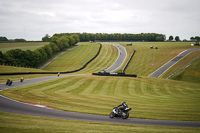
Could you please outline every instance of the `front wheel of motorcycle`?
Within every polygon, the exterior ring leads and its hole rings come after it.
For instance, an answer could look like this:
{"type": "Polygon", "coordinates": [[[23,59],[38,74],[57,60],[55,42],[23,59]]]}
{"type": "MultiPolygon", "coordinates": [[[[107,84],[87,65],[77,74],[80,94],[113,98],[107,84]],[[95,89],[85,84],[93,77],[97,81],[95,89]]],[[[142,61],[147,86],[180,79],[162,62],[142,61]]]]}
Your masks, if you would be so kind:
{"type": "Polygon", "coordinates": [[[115,116],[114,112],[111,112],[109,116],[110,118],[114,118],[114,114],[115,116]]]}
{"type": "Polygon", "coordinates": [[[127,112],[125,116],[121,117],[124,119],[127,119],[129,116],[129,112],[127,112]]]}

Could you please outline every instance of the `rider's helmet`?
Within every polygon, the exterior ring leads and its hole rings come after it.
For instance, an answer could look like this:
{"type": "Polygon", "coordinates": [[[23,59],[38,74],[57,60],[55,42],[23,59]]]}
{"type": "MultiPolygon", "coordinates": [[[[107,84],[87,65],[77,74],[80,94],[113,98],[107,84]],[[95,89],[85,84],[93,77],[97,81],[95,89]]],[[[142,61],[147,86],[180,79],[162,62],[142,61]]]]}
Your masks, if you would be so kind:
{"type": "Polygon", "coordinates": [[[127,102],[123,101],[122,104],[123,104],[127,102]]]}

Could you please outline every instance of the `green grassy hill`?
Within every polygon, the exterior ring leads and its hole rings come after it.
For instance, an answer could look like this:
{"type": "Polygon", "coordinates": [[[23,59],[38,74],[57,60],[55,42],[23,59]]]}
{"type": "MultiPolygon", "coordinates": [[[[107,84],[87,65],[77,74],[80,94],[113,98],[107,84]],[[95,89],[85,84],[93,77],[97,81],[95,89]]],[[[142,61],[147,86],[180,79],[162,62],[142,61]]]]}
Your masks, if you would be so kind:
{"type": "MultiPolygon", "coordinates": [[[[66,71],[75,70],[82,67],[84,65],[91,59],[95,56],[99,49],[100,45],[97,43],[90,43],[86,42],[88,43],[81,43],[80,42],[81,46],[66,53],[60,56],[46,67],[45,66],[44,70],[53,71],[66,71]]],[[[97,58],[90,63],[85,69],[77,73],[87,73],[98,72],[102,69],[108,68],[110,66],[114,63],[118,55],[117,48],[111,45],[106,44],[102,44],[102,48],[100,53],[97,58]]]]}
{"type": "Polygon", "coordinates": [[[147,76],[153,72],[161,66],[186,49],[196,48],[190,46],[191,42],[133,42],[133,46],[126,46],[126,43],[118,43],[126,47],[127,51],[129,54],[130,56],[130,52],[132,53],[134,48],[136,51],[136,52],[128,67],[125,72],[125,73],[130,74],[136,74],[140,76],[147,76]],[[150,46],[158,47],[158,49],[150,49],[150,46]]]}
{"type": "Polygon", "coordinates": [[[99,49],[100,45],[96,43],[79,43],[82,45],[74,49],[69,51],[62,55],[57,58],[54,61],[44,68],[44,70],[53,71],[66,71],[75,70],[82,67],[84,65],[91,59],[95,56],[99,49]]]}
{"type": "MultiPolygon", "coordinates": [[[[162,75],[161,74],[161,78],[167,78],[167,77],[175,72],[189,63],[198,56],[200,55],[200,51],[196,51],[194,52],[193,52],[188,55],[181,60],[169,69],[162,75]]],[[[199,65],[195,65],[193,69],[195,69],[198,74],[198,71],[196,70],[200,70],[198,66],[199,65]]],[[[190,70],[186,68],[186,71],[190,70]]],[[[195,76],[194,72],[193,75],[195,76]]],[[[196,62],[198,62],[197,60],[196,62]]]]}
{"type": "Polygon", "coordinates": [[[183,81],[192,82],[200,84],[200,58],[198,59],[194,62],[187,68],[183,70],[177,74],[173,77],[172,78],[172,79],[177,80],[183,81]]]}
{"type": "MultiPolygon", "coordinates": [[[[200,121],[200,96],[200,83],[184,82],[189,80],[184,77],[189,77],[190,81],[195,79],[199,80],[199,63],[199,59],[193,64],[178,75],[173,78],[184,81],[180,81],[163,79],[166,76],[189,61],[199,53],[197,52],[193,53],[182,60],[161,78],[152,78],[146,77],[162,65],[184,50],[191,48],[196,48],[190,46],[190,42],[134,42],[132,46],[125,46],[127,43],[119,43],[127,48],[128,56],[129,58],[134,48],[136,53],[125,73],[139,75],[139,78],[91,76],[93,75],[83,76],[79,76],[60,78],[17,88],[1,91],[0,94],[24,102],[36,103],[40,102],[40,104],[50,106],[60,110],[86,113],[102,115],[108,116],[112,109],[114,107],[124,101],[131,107],[130,117],[135,118],[171,120],[200,121]],[[158,47],[158,49],[150,49],[150,45],[158,47]]],[[[4,131],[10,132],[12,130],[18,131],[20,132],[25,131],[29,132],[33,131],[44,132],[57,132],[54,130],[57,126],[61,131],[94,132],[120,131],[127,132],[197,132],[200,130],[196,128],[181,128],[127,125],[100,123],[74,121],[37,117],[5,113],[0,113],[1,118],[0,127],[4,131]],[[17,122],[13,121],[14,118],[17,122]],[[33,123],[38,123],[33,125],[33,123]]],[[[49,66],[48,71],[59,70],[69,70],[81,66],[88,60],[93,57],[94,53],[98,50],[99,45],[84,43],[83,42],[81,47],[75,49],[56,59],[57,63],[53,63],[49,66]],[[68,67],[63,68],[63,64],[68,67]]],[[[93,61],[83,70],[77,73],[88,73],[97,72],[112,65],[118,56],[118,52],[116,47],[103,43],[102,49],[98,57],[93,61]]],[[[5,76],[0,76],[0,81],[7,79],[5,76]]],[[[24,78],[33,78],[31,74],[24,78]]],[[[17,81],[20,77],[13,76],[17,81]]],[[[23,71],[22,69],[16,71],[23,71]]]]}
{"type": "Polygon", "coordinates": [[[35,84],[11,89],[3,91],[0,93],[6,96],[20,101],[33,103],[37,103],[39,102],[43,105],[54,107],[56,109],[69,111],[86,113],[103,115],[107,115],[111,112],[112,108],[118,105],[123,101],[126,101],[131,108],[133,109],[130,114],[130,117],[138,118],[153,119],[177,120],[196,121],[200,121],[200,96],[200,84],[196,84],[171,80],[164,79],[150,78],[145,77],[139,78],[115,77],[93,76],[79,76],[75,77],[69,77],[56,79],[43,82],[35,84]]]}

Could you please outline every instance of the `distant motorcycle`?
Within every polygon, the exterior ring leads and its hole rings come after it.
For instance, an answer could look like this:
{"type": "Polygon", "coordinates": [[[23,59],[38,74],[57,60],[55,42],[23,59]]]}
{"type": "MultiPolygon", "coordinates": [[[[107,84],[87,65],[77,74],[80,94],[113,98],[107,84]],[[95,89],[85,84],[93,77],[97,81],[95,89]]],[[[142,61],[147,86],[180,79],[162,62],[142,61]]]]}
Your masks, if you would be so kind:
{"type": "Polygon", "coordinates": [[[112,112],[110,113],[109,117],[112,118],[116,117],[120,117],[124,119],[127,119],[129,116],[129,110],[130,112],[131,108],[126,108],[123,110],[122,110],[118,107],[114,107],[112,112]]]}
{"type": "Polygon", "coordinates": [[[11,86],[12,84],[12,80],[10,79],[8,79],[6,83],[6,85],[11,86]]]}

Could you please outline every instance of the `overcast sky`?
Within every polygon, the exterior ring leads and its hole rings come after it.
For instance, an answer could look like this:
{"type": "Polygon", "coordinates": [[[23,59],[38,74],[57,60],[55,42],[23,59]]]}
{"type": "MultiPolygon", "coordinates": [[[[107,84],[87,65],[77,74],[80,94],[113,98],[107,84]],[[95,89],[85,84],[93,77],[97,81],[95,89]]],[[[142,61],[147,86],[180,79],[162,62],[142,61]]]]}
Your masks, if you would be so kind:
{"type": "Polygon", "coordinates": [[[6,36],[8,39],[23,38],[27,40],[41,40],[47,33],[51,36],[55,33],[79,32],[100,33],[161,33],[166,35],[167,39],[170,35],[179,36],[181,40],[188,39],[193,36],[200,36],[200,0],[0,0],[0,36],[6,36]]]}

